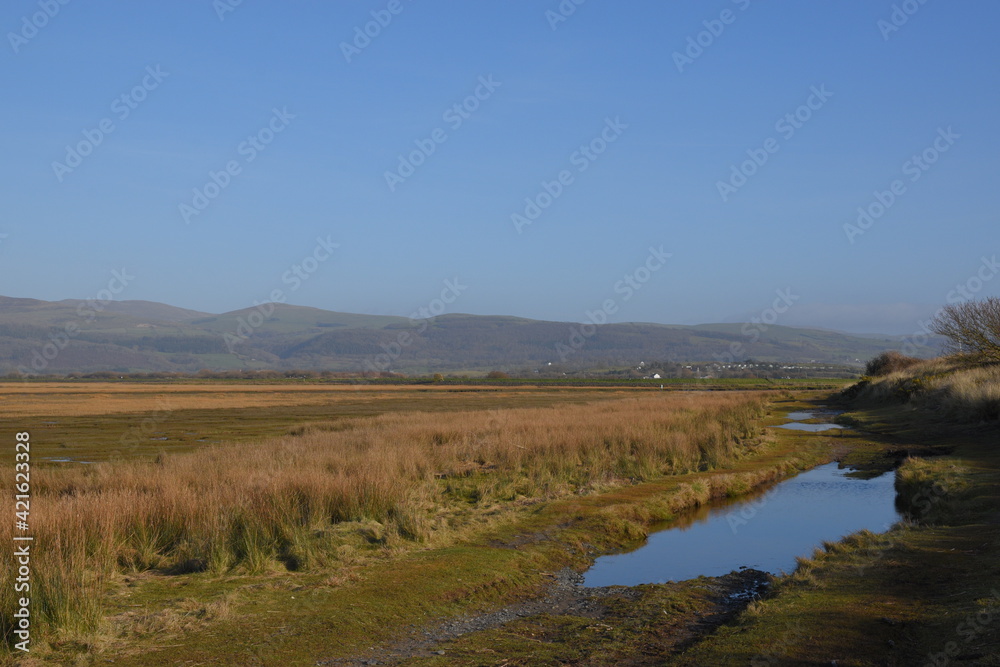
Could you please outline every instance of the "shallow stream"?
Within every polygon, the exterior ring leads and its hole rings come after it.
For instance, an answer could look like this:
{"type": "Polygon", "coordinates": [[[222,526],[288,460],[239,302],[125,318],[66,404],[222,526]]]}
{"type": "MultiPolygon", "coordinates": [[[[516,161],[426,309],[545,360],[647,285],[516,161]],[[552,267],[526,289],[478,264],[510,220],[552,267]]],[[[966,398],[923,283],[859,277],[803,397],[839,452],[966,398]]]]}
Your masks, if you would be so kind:
{"type": "MultiPolygon", "coordinates": [[[[632,585],[691,579],[700,575],[719,576],[740,568],[750,568],[777,574],[794,570],[797,556],[808,556],[824,541],[836,541],[849,534],[864,529],[882,533],[900,518],[895,506],[894,471],[869,479],[848,476],[849,471],[832,462],[799,474],[756,494],[701,507],[653,532],[644,545],[633,551],[600,557],[585,575],[585,586],[632,585]]],[[[795,420],[812,418],[815,413],[790,413],[789,418],[795,420]]],[[[806,426],[840,426],[819,424],[800,424],[806,426]]]]}

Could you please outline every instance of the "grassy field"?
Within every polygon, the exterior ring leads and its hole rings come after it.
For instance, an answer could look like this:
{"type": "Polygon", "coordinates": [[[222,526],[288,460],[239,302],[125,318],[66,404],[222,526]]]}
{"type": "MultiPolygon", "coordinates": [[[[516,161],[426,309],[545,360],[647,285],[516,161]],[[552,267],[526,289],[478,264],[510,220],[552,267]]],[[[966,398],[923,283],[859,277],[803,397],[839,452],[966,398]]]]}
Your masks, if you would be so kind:
{"type": "MultiPolygon", "coordinates": [[[[412,386],[320,385],[316,384],[208,382],[192,383],[47,382],[43,383],[0,383],[0,426],[6,433],[29,429],[36,440],[35,465],[45,465],[46,460],[105,461],[115,458],[154,457],[162,452],[188,452],[217,442],[250,442],[287,434],[292,428],[313,422],[408,411],[431,412],[549,406],[606,400],[627,396],[628,388],[610,392],[571,387],[560,390],[539,390],[532,387],[514,388],[422,385],[412,386]]],[[[0,452],[0,462],[12,462],[14,450],[7,448],[0,452]]]]}
{"type": "MultiPolygon", "coordinates": [[[[46,384],[0,386],[4,432],[32,431],[32,528],[40,557],[33,561],[33,652],[22,664],[355,664],[345,658],[376,657],[449,619],[470,618],[547,594],[558,571],[586,569],[596,555],[636,545],[654,526],[719,498],[738,496],[834,457],[869,471],[887,470],[905,458],[896,483],[903,499],[925,510],[912,522],[884,536],[863,534],[826,547],[773,587],[778,593],[740,613],[719,613],[726,583],[716,579],[623,589],[600,600],[600,616],[570,608],[530,615],[506,624],[435,641],[433,649],[410,654],[413,664],[830,664],[922,664],[943,651],[951,664],[1000,664],[989,647],[997,637],[991,586],[1000,589],[996,431],[977,423],[956,427],[955,416],[979,414],[951,408],[930,414],[923,394],[905,402],[877,381],[864,386],[869,401],[841,419],[860,428],[820,435],[766,428],[789,412],[831,399],[828,392],[673,392],[602,388],[369,387],[193,383],[188,385],[46,384]],[[956,627],[969,613],[981,620],[956,637],[956,627]],[[94,464],[50,461],[51,456],[93,460],[94,464]],[[949,641],[962,642],[957,656],[948,655],[949,641]]],[[[0,573],[3,632],[10,637],[10,572],[0,573]]]]}
{"type": "MultiPolygon", "coordinates": [[[[433,412],[551,406],[609,400],[660,389],[645,382],[631,386],[451,384],[350,384],[294,381],[260,382],[206,380],[177,382],[163,381],[135,382],[49,381],[0,383],[0,428],[9,433],[29,428],[37,440],[34,465],[62,465],[72,461],[97,462],[119,458],[154,457],[161,453],[189,452],[211,444],[226,442],[253,442],[286,434],[292,429],[313,422],[408,411],[433,412]]],[[[757,380],[726,380],[720,388],[735,390],[771,388],[774,384],[757,380]]],[[[0,462],[7,464],[13,460],[12,448],[0,450],[0,462]]],[[[820,381],[819,386],[842,387],[843,381],[820,381]]],[[[799,389],[813,386],[806,382],[794,381],[789,385],[799,389]]],[[[676,381],[676,386],[691,387],[691,381],[676,381]]]]}
{"type": "MultiPolygon", "coordinates": [[[[366,566],[404,554],[452,549],[563,498],[598,497],[611,490],[725,465],[756,451],[762,445],[757,422],[768,398],[765,394],[512,389],[410,388],[387,389],[169,386],[49,385],[33,393],[16,386],[4,394],[6,430],[33,432],[32,531],[39,549],[32,563],[35,628],[56,651],[99,653],[103,646],[184,626],[183,617],[213,618],[234,603],[218,595],[291,577],[335,588],[366,566]],[[234,424],[256,439],[213,445],[187,442],[185,453],[156,454],[166,443],[142,432],[142,421],[157,418],[157,402],[169,403],[154,432],[204,435],[205,423],[234,424]],[[177,603],[160,596],[180,582],[210,593],[177,603]],[[143,434],[130,448],[106,425],[115,418],[143,434]],[[110,613],[116,602],[138,596],[144,613],[110,613]],[[50,461],[68,452],[95,464],[50,461]]],[[[604,523],[630,539],[642,533],[642,526],[612,511],[604,523]]],[[[8,570],[2,583],[4,611],[14,610],[8,570]]],[[[705,485],[685,503],[720,492],[705,485]]]]}

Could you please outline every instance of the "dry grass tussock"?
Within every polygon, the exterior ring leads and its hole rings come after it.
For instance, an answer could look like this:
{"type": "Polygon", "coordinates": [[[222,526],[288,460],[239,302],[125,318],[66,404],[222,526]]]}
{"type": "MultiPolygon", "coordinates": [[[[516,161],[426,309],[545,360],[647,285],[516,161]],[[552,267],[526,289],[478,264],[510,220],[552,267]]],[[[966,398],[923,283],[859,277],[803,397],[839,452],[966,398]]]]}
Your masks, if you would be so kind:
{"type": "Polygon", "coordinates": [[[936,410],[948,419],[968,423],[990,422],[1000,419],[1000,364],[984,364],[962,356],[957,355],[933,359],[910,365],[880,377],[868,378],[846,390],[846,395],[873,403],[888,403],[911,402],[920,407],[936,410]]]}
{"type": "MultiPolygon", "coordinates": [[[[72,469],[37,469],[32,479],[32,531],[35,536],[32,597],[33,621],[48,633],[92,633],[103,623],[99,590],[121,573],[151,570],[177,574],[200,571],[216,573],[315,570],[336,564],[349,565],[356,550],[402,547],[412,543],[443,544],[480,525],[487,511],[712,467],[732,461],[755,446],[767,400],[764,395],[665,393],[583,405],[444,413],[396,413],[316,425],[291,435],[251,446],[224,445],[150,461],[113,462],[72,469]]],[[[11,567],[0,569],[0,628],[9,642],[14,599],[11,567]]],[[[12,528],[6,528],[0,551],[10,550],[12,528]]],[[[10,495],[1,501],[9,517],[14,512],[10,495]]]]}

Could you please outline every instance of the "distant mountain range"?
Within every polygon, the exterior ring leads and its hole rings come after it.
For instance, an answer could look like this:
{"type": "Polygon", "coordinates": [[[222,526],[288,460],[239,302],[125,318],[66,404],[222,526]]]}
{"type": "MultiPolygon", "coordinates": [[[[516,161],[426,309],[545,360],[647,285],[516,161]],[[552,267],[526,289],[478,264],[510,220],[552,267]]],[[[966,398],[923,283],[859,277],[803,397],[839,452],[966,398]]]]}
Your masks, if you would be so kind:
{"type": "Polygon", "coordinates": [[[766,361],[857,364],[883,351],[900,348],[905,340],[898,336],[853,335],[825,330],[743,324],[709,324],[688,326],[636,323],[595,325],[534,320],[516,317],[451,314],[426,320],[344,313],[284,304],[267,304],[220,314],[205,313],[147,301],[45,301],[0,296],[0,373],[63,374],[73,372],[195,372],[199,370],[280,369],[419,373],[470,370],[521,370],[539,367],[590,368],[661,362],[766,361]]]}

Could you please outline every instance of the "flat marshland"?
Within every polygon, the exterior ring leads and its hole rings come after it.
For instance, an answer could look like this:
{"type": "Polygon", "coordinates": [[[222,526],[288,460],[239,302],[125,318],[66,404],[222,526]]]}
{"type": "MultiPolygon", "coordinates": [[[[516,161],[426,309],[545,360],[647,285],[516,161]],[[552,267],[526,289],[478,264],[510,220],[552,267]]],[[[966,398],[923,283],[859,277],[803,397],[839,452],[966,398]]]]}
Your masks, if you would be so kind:
{"type": "MultiPolygon", "coordinates": [[[[996,490],[1000,486],[995,369],[939,360],[861,382],[837,397],[825,392],[674,392],[615,388],[457,387],[331,387],[200,383],[188,385],[44,384],[0,386],[5,432],[32,432],[32,655],[22,664],[358,664],[392,655],[419,665],[622,664],[936,664],[995,664],[1000,613],[1000,542],[996,490]],[[895,488],[911,519],[883,535],[864,533],[826,544],[792,573],[775,579],[768,599],[733,606],[729,596],[740,584],[720,577],[617,589],[587,598],[584,605],[560,604],[455,635],[440,631],[455,619],[475,619],[549,595],[567,569],[583,571],[597,555],[640,544],[652,526],[719,497],[734,497],[832,458],[875,473],[898,466],[895,488]],[[766,427],[784,422],[784,414],[839,400],[849,412],[837,420],[853,429],[814,434],[766,427]],[[978,624],[956,627],[969,616],[978,624]]],[[[11,571],[0,571],[0,624],[9,643],[13,604],[11,571]]],[[[0,545],[9,563],[12,527],[6,527],[0,545]]],[[[1,507],[13,514],[13,500],[5,495],[1,507]]]]}
{"type": "Polygon", "coordinates": [[[488,396],[492,401],[498,394],[510,401],[531,404],[534,395],[541,404],[557,403],[563,400],[580,400],[572,392],[582,393],[592,399],[601,393],[585,387],[561,387],[557,390],[543,390],[530,386],[506,390],[496,387],[447,384],[368,385],[364,384],[270,383],[209,381],[196,383],[174,382],[82,382],[0,383],[0,405],[5,416],[91,416],[123,413],[134,414],[163,409],[165,404],[171,409],[228,409],[309,406],[325,406],[338,409],[337,414],[351,413],[353,405],[377,402],[381,411],[404,409],[408,405],[418,409],[452,409],[475,406],[467,396],[488,396]],[[454,399],[465,395],[466,400],[441,401],[444,396],[454,399]]]}
{"type": "MultiPolygon", "coordinates": [[[[232,383],[228,382],[187,383],[47,382],[43,383],[0,383],[0,426],[12,432],[30,428],[37,443],[35,453],[39,457],[93,462],[121,458],[152,457],[161,453],[188,452],[212,443],[229,442],[247,443],[285,434],[293,427],[317,421],[409,411],[432,412],[557,405],[613,399],[632,394],[630,389],[598,390],[583,388],[540,389],[425,385],[397,386],[232,383]]],[[[13,461],[13,450],[0,451],[0,461],[13,461]]]]}
{"type": "MultiPolygon", "coordinates": [[[[189,387],[167,390],[75,386],[5,394],[7,428],[32,432],[33,450],[31,531],[37,544],[32,564],[34,629],[57,649],[76,646],[94,652],[119,640],[181,627],[184,623],[157,623],[141,613],[108,613],[120,595],[142,598],[144,589],[189,579],[227,591],[231,581],[317,574],[334,586],[369,559],[457,545],[552,500],[587,496],[666,477],[713,469],[738,460],[763,445],[759,423],[770,395],[762,393],[703,393],[519,389],[500,392],[413,390],[362,392],[189,387]],[[280,424],[285,435],[194,447],[185,453],[155,454],[163,442],[143,432],[142,421],[156,419],[155,401],[170,403],[154,429],[196,429],[198,420],[247,409],[270,415],[263,436],[280,424]],[[87,417],[98,422],[115,414],[132,416],[140,437],[111,439],[103,447],[117,452],[109,461],[99,441],[90,440],[80,452],[96,464],[45,462],[65,450],[51,442],[71,438],[87,417]],[[304,406],[313,410],[304,422],[293,408],[304,406]]],[[[4,634],[10,640],[13,604],[11,572],[2,572],[4,634]]],[[[200,616],[212,616],[226,605],[211,607],[198,607],[200,616]]],[[[13,529],[5,528],[4,549],[9,549],[13,529]]],[[[3,508],[13,513],[12,498],[4,497],[3,508]]]]}

